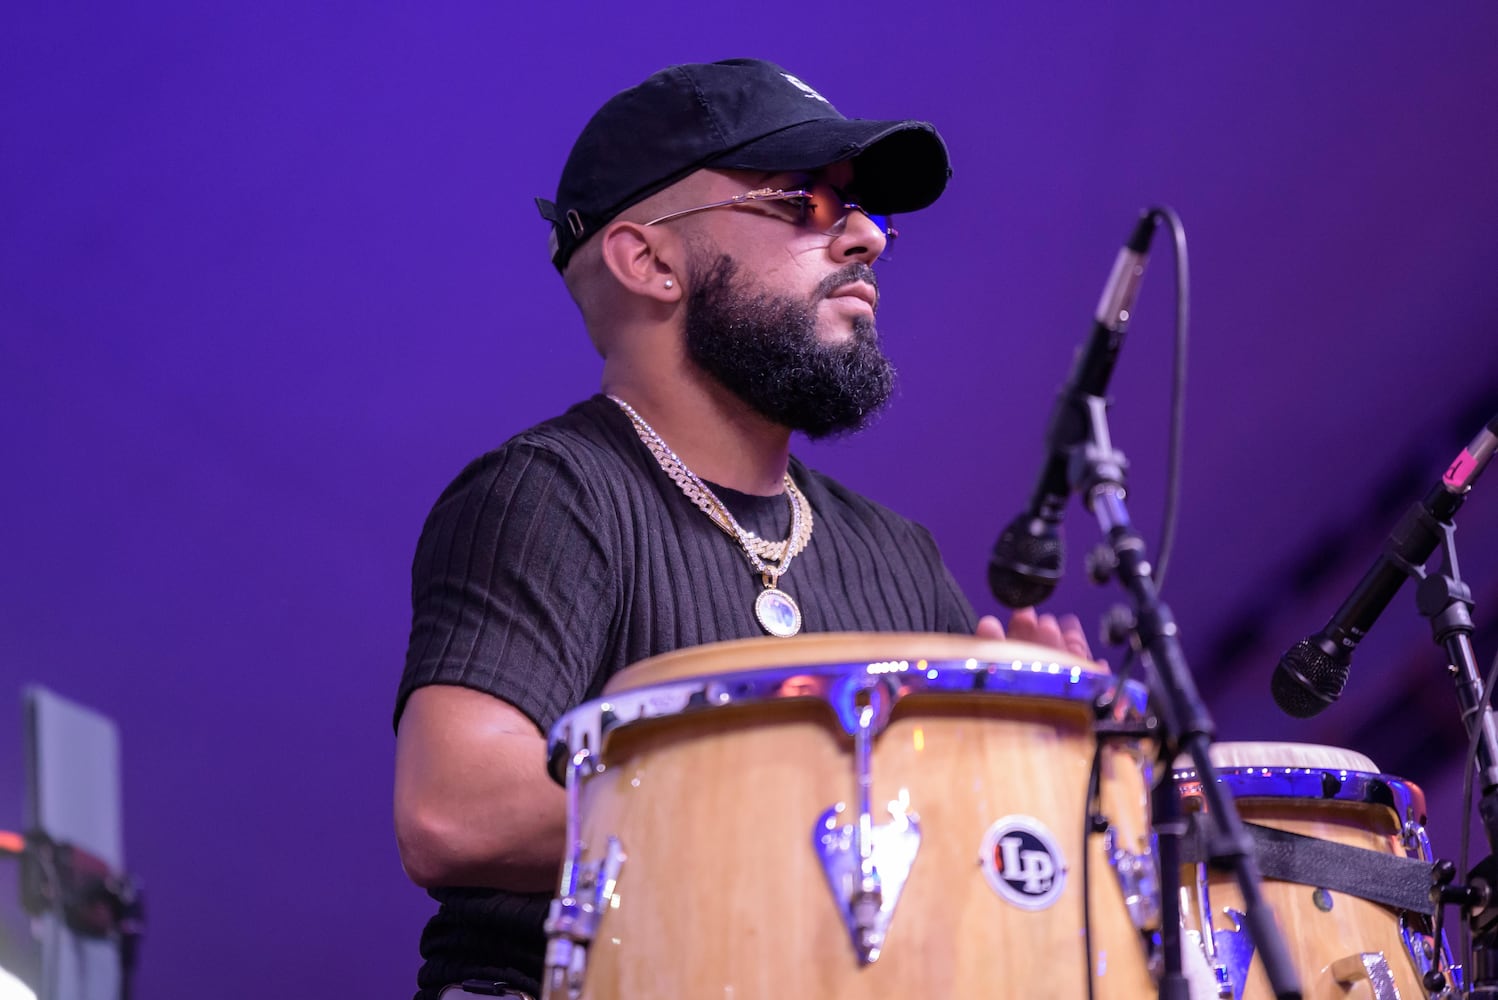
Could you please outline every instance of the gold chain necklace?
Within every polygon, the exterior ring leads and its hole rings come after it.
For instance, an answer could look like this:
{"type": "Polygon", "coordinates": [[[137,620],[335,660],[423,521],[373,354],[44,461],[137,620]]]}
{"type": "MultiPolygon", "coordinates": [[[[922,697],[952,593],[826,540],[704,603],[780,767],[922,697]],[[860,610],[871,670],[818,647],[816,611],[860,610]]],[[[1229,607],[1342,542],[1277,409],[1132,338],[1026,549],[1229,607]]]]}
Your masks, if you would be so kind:
{"type": "Polygon", "coordinates": [[[806,547],[813,529],[812,507],[788,473],[783,477],[792,515],[790,534],[784,541],[774,542],[761,538],[741,526],[726,505],[670,448],[655,430],[624,400],[611,395],[610,399],[628,416],[637,434],[663,470],[694,505],[739,544],[754,570],[760,574],[765,589],[756,597],[754,608],[757,620],[768,634],[787,638],[799,633],[803,615],[793,598],[777,586],[779,578],[786,572],[793,558],[806,547]]]}

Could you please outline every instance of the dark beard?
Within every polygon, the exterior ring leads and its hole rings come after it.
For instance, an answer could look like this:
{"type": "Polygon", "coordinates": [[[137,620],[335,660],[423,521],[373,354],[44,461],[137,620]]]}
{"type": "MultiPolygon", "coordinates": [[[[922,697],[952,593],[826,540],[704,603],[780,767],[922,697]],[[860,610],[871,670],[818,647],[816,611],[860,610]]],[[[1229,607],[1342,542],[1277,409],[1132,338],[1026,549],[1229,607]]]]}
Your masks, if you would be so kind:
{"type": "Polygon", "coordinates": [[[859,316],[853,322],[853,338],[847,343],[831,345],[820,342],[816,330],[816,305],[824,295],[857,276],[873,282],[864,264],[853,264],[824,281],[809,303],[768,295],[736,280],[739,269],[736,260],[722,253],[706,265],[708,254],[695,254],[690,270],[692,285],[685,322],[687,354],[698,365],[765,418],[816,439],[862,428],[889,399],[894,383],[894,368],[880,351],[877,330],[870,318],[859,316]]]}

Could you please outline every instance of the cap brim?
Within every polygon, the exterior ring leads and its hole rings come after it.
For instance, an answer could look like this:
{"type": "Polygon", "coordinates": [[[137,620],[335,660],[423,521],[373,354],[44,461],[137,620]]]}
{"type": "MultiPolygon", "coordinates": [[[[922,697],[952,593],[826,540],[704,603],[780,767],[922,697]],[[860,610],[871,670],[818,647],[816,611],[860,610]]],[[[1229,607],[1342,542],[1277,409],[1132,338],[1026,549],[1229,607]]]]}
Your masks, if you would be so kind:
{"type": "Polygon", "coordinates": [[[831,118],[802,122],[738,147],[705,165],[713,168],[778,171],[813,170],[846,160],[853,161],[855,193],[861,205],[870,211],[893,214],[917,211],[935,202],[945,189],[951,173],[947,148],[931,123],[915,121],[900,122],[831,118]]]}

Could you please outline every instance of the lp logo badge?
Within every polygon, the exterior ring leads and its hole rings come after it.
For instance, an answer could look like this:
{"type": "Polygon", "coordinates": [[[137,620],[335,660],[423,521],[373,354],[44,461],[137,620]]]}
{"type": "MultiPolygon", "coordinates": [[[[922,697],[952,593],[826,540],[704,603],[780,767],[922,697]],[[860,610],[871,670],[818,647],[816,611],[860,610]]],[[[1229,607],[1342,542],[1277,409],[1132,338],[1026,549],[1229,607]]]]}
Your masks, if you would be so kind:
{"type": "Polygon", "coordinates": [[[997,893],[1011,903],[1025,909],[1038,910],[1050,907],[1059,896],[1065,883],[1066,867],[1060,850],[1049,830],[1032,817],[1012,815],[997,820],[984,834],[980,859],[985,878],[997,893]]]}

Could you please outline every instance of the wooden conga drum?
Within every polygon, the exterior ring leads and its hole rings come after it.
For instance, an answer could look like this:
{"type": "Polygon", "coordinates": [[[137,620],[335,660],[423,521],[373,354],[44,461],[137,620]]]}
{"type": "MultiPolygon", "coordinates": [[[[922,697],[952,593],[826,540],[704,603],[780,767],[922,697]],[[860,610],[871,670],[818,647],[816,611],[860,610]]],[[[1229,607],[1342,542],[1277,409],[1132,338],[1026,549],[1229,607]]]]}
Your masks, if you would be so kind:
{"type": "Polygon", "coordinates": [[[548,924],[547,999],[726,998],[1086,997],[1091,973],[1097,998],[1153,997],[1146,944],[1158,911],[1147,818],[1148,757],[1136,734],[1098,742],[1096,705],[1106,696],[1115,723],[1139,719],[1144,696],[1137,684],[1118,686],[1098,665],[1034,645],[925,634],[827,634],[735,641],[686,649],[631,666],[611,681],[604,697],[569,712],[551,732],[553,772],[568,785],[570,854],[548,924]]]}
{"type": "MultiPolygon", "coordinates": [[[[1431,860],[1425,832],[1425,799],[1418,785],[1381,773],[1368,757],[1339,748],[1300,743],[1218,743],[1211,747],[1212,762],[1233,797],[1245,822],[1384,855],[1431,860]]],[[[1265,877],[1262,894],[1272,908],[1299,976],[1305,1000],[1424,998],[1427,994],[1421,978],[1439,959],[1426,917],[1361,898],[1353,892],[1265,877]]],[[[1273,995],[1251,939],[1241,924],[1244,902],[1233,877],[1203,864],[1186,866],[1182,876],[1182,912],[1188,940],[1202,949],[1220,984],[1220,997],[1272,1000],[1273,995]]],[[[1187,812],[1203,809],[1199,778],[1188,760],[1176,761],[1175,779],[1187,812]]]]}

